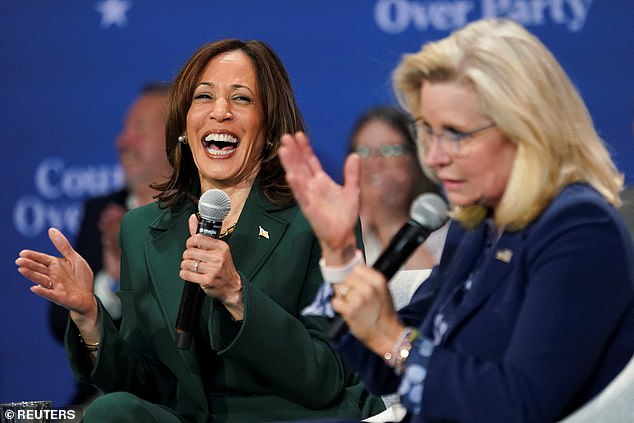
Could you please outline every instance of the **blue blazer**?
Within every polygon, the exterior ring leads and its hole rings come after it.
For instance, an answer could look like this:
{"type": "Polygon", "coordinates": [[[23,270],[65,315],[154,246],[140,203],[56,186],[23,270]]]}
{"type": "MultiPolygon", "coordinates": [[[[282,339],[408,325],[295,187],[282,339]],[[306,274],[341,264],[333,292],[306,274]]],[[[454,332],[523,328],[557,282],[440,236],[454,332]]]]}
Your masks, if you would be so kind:
{"type": "MultiPolygon", "coordinates": [[[[521,231],[504,232],[482,263],[470,290],[460,304],[443,340],[436,346],[428,363],[420,413],[408,412],[405,421],[418,422],[448,421],[465,422],[546,422],[560,419],[593,397],[622,369],[634,352],[634,251],[631,238],[617,211],[588,185],[573,184],[562,191],[538,219],[521,231]]],[[[424,337],[432,338],[434,316],[449,302],[456,288],[465,281],[485,246],[487,229],[485,223],[468,232],[453,222],[441,261],[415,294],[410,304],[399,312],[402,322],[419,328],[424,337]]],[[[376,356],[348,334],[337,347],[343,356],[357,368],[368,388],[378,394],[396,392],[401,379],[376,356]]]]}

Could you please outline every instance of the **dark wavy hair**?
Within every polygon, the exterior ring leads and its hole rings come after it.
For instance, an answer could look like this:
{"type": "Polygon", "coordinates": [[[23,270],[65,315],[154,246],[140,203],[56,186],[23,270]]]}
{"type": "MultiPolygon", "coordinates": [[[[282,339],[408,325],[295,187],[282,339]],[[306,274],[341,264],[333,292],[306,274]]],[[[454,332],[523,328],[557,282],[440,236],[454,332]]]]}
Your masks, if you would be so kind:
{"type": "Polygon", "coordinates": [[[294,200],[290,189],[285,179],[285,173],[278,155],[281,134],[305,131],[305,125],[294,96],[288,75],[278,55],[264,42],[256,40],[243,41],[235,39],[226,39],[204,45],[197,50],[186,63],[172,83],[168,100],[168,107],[166,127],[166,151],[169,161],[173,168],[173,172],[168,181],[152,186],[159,191],[157,198],[162,208],[170,207],[186,197],[196,203],[201,193],[200,183],[197,169],[190,149],[178,141],[178,137],[186,132],[186,117],[192,102],[194,91],[207,64],[215,57],[224,53],[239,50],[245,53],[251,60],[255,68],[264,118],[265,150],[261,157],[262,163],[257,179],[267,199],[278,205],[292,204],[294,200]]]}

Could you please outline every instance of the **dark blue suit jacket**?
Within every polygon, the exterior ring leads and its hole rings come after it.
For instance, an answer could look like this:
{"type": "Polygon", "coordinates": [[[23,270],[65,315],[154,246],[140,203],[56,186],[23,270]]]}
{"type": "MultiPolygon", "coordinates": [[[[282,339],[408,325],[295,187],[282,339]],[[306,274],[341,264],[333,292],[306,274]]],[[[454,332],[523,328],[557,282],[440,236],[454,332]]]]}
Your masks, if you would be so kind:
{"type": "MultiPolygon", "coordinates": [[[[483,263],[470,291],[460,305],[443,341],[435,348],[427,369],[420,415],[409,412],[405,421],[420,422],[445,421],[468,422],[546,422],[560,419],[595,395],[622,369],[634,352],[634,251],[629,233],[615,209],[604,201],[598,193],[586,185],[574,184],[563,190],[542,215],[524,230],[504,233],[483,263]]],[[[456,287],[464,282],[484,247],[486,239],[486,224],[467,232],[453,223],[441,261],[417,292],[409,305],[398,313],[406,324],[420,328],[422,335],[432,338],[433,318],[440,308],[449,301],[456,287]]],[[[337,347],[358,370],[371,391],[382,394],[397,391],[400,380],[382,361],[348,334],[337,347]]]]}

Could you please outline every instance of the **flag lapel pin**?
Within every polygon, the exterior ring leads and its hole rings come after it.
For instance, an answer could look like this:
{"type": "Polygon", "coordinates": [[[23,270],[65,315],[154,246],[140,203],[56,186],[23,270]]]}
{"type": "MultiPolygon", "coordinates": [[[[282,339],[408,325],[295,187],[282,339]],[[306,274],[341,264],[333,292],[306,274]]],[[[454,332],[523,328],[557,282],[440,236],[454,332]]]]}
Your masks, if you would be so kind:
{"type": "Polygon", "coordinates": [[[496,252],[495,257],[496,259],[505,263],[510,263],[511,259],[512,259],[513,253],[510,249],[501,249],[497,251],[496,252]]]}

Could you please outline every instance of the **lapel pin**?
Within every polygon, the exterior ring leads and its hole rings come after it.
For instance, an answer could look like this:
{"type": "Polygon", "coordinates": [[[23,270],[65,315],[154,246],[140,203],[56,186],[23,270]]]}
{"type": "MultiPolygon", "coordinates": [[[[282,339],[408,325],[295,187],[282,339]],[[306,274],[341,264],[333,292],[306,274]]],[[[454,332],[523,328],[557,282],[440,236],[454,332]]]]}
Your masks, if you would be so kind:
{"type": "Polygon", "coordinates": [[[507,249],[502,249],[497,251],[496,252],[495,257],[496,259],[505,263],[510,263],[513,253],[511,250],[507,249]]]}
{"type": "Polygon", "coordinates": [[[259,227],[259,231],[258,238],[264,238],[269,239],[269,232],[260,226],[259,227]]]}

